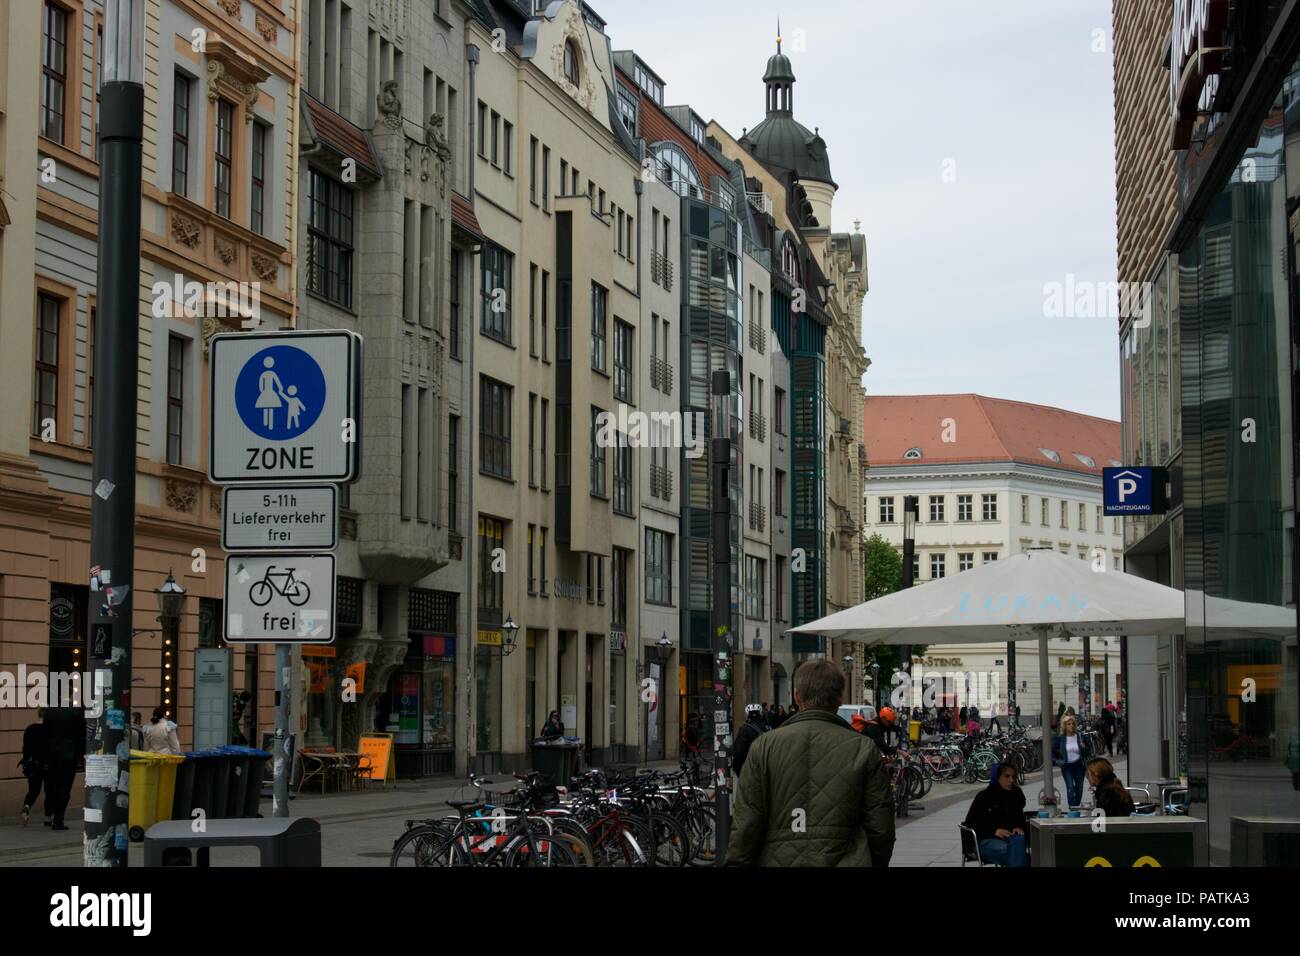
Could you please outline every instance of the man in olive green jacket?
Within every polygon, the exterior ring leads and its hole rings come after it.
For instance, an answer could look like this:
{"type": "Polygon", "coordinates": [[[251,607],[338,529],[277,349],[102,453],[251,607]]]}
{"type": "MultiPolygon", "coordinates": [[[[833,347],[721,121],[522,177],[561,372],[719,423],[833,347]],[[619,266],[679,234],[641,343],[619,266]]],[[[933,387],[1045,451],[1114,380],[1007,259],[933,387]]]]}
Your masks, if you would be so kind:
{"type": "Polygon", "coordinates": [[[801,665],[794,676],[794,692],[799,711],[776,730],[760,736],[750,748],[739,783],[725,864],[756,866],[888,866],[895,840],[894,813],[887,771],[877,747],[835,714],[843,700],[844,678],[840,668],[830,660],[814,660],[801,665]]]}

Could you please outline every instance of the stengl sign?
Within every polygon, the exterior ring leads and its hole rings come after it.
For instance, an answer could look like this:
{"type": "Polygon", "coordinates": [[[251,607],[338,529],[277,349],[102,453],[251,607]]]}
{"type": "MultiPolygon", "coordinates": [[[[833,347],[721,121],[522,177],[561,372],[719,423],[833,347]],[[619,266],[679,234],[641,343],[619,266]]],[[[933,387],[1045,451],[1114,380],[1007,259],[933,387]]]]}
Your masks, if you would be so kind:
{"type": "Polygon", "coordinates": [[[1230,0],[1175,0],[1169,62],[1172,124],[1172,148],[1178,150],[1187,149],[1198,113],[1213,113],[1219,85],[1219,76],[1224,64],[1224,56],[1231,48],[1224,45],[1230,0]]]}

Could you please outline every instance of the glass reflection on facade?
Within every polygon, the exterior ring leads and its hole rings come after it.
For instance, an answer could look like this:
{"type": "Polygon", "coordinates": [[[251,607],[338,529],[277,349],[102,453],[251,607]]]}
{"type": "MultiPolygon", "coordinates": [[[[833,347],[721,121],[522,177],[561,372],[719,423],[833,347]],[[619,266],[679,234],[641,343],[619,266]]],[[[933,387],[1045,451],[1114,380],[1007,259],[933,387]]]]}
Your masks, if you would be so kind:
{"type": "MultiPolygon", "coordinates": [[[[1233,816],[1300,817],[1296,659],[1294,349],[1290,304],[1288,205],[1300,198],[1300,170],[1293,152],[1300,143],[1300,115],[1294,95],[1280,96],[1189,242],[1177,252],[1177,338],[1169,339],[1172,352],[1179,357],[1185,507],[1179,529],[1187,619],[1186,649],[1187,765],[1192,815],[1208,819],[1211,862],[1226,863],[1233,816]],[[1293,156],[1289,169],[1285,158],[1288,143],[1293,156]]],[[[1158,455],[1160,431],[1143,422],[1138,442],[1158,455]]],[[[1148,352],[1159,370],[1162,342],[1157,334],[1148,352]]],[[[1143,418],[1157,413],[1143,402],[1143,418]]],[[[1125,343],[1125,367],[1134,359],[1125,343]]],[[[1295,90],[1295,71],[1286,89],[1295,90]]]]}

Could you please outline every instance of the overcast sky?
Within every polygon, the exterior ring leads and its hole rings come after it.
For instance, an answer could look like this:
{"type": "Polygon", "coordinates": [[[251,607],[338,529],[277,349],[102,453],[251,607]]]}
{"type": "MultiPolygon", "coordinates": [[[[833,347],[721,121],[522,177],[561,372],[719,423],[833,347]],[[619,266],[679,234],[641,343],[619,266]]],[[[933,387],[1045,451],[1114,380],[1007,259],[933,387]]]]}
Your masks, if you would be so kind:
{"type": "Polygon", "coordinates": [[[772,0],[592,0],[618,49],[633,48],[665,80],[668,105],[687,103],[737,136],[764,118],[763,70],[774,48],[778,14],[795,71],[794,116],[826,139],[836,182],[835,231],[850,231],[859,217],[868,243],[869,291],[865,299],[863,341],[872,365],[864,380],[869,394],[969,392],[1053,405],[1119,420],[1117,321],[1107,317],[1045,317],[1045,283],[1113,282],[1116,274],[1111,25],[1109,0],[905,0],[819,0],[785,4],[772,0]]]}

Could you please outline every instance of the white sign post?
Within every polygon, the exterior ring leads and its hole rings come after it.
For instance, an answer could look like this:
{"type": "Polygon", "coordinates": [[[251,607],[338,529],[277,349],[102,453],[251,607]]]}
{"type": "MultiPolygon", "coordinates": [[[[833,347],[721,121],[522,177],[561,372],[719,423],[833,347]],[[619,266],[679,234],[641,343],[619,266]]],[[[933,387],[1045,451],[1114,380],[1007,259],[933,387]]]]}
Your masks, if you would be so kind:
{"type": "Polygon", "coordinates": [[[228,551],[332,551],[337,545],[338,516],[337,491],[333,485],[306,486],[288,485],[229,486],[224,489],[222,508],[222,548],[228,551]]]}
{"type": "Polygon", "coordinates": [[[226,562],[224,637],[227,643],[328,644],[333,642],[335,634],[335,559],[333,554],[298,554],[276,553],[261,555],[230,555],[226,562]]]}
{"type": "Polygon", "coordinates": [[[209,476],[214,483],[283,481],[287,482],[354,481],[357,475],[359,434],[360,338],[352,332],[342,331],[215,334],[210,341],[211,383],[209,476]]]}

